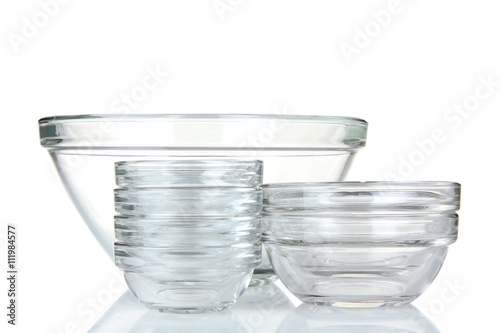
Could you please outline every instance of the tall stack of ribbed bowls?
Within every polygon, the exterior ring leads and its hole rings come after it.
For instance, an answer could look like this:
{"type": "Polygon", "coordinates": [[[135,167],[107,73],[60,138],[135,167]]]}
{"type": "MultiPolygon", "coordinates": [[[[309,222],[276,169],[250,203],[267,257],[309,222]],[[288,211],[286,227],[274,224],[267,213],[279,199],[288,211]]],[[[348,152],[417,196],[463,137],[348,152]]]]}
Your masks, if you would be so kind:
{"type": "Polygon", "coordinates": [[[162,312],[192,313],[221,310],[234,303],[249,285],[254,268],[261,262],[261,225],[260,214],[262,202],[262,161],[214,160],[209,161],[126,161],[116,163],[116,174],[115,207],[117,214],[115,218],[115,262],[122,271],[131,290],[142,303],[152,309],[162,312]]]}

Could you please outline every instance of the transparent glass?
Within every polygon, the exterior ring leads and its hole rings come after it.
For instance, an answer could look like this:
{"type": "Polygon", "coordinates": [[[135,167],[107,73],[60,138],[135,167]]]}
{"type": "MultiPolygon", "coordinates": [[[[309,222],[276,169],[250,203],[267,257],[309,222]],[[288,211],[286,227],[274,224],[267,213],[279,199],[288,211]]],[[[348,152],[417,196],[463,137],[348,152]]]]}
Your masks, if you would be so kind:
{"type": "MultiPolygon", "coordinates": [[[[80,214],[100,244],[109,256],[113,256],[114,229],[113,224],[114,208],[113,191],[115,187],[114,164],[119,161],[148,160],[166,161],[201,160],[205,162],[216,159],[255,159],[263,161],[265,166],[264,183],[334,181],[343,179],[347,172],[356,152],[365,146],[367,127],[366,121],[352,118],[317,116],[261,115],[203,115],[199,114],[171,115],[152,115],[88,115],[48,117],[39,120],[40,142],[49,152],[65,187],[80,214]]],[[[258,285],[274,280],[275,276],[265,255],[262,265],[256,268],[253,284],[258,285]]],[[[154,183],[159,179],[173,179],[161,171],[149,176],[154,183]]],[[[185,179],[182,184],[187,185],[189,181],[185,179]]],[[[223,182],[224,177],[218,177],[219,181],[223,182]]]]}
{"type": "Polygon", "coordinates": [[[159,215],[192,215],[193,213],[207,215],[224,215],[231,214],[234,216],[249,214],[258,214],[261,210],[261,188],[210,187],[167,188],[155,187],[149,188],[120,188],[115,190],[115,211],[121,214],[129,214],[133,211],[136,214],[140,214],[152,216],[159,215]]]}
{"type": "Polygon", "coordinates": [[[247,288],[250,282],[254,268],[260,263],[261,243],[255,243],[241,246],[201,247],[188,249],[184,247],[163,247],[157,248],[115,244],[115,258],[117,266],[123,271],[125,279],[130,289],[142,304],[153,310],[160,312],[183,313],[191,313],[214,312],[222,310],[235,303],[247,288]]]}
{"type": "Polygon", "coordinates": [[[248,287],[254,269],[261,261],[261,223],[262,191],[261,187],[262,165],[261,161],[213,160],[207,163],[196,161],[122,161],[115,164],[116,184],[121,187],[115,189],[115,247],[115,263],[121,269],[132,292],[147,307],[160,312],[195,313],[221,310],[233,304],[248,287]],[[218,183],[222,186],[212,186],[218,183]]]}
{"type": "Polygon", "coordinates": [[[206,160],[202,161],[190,160],[185,161],[157,161],[119,162],[115,163],[116,184],[120,187],[133,187],[139,185],[144,188],[150,185],[154,186],[177,187],[223,186],[238,187],[253,187],[262,185],[262,162],[249,160],[248,161],[236,160],[206,160]]]}
{"type": "Polygon", "coordinates": [[[398,305],[410,302],[422,294],[439,272],[450,244],[456,241],[458,229],[458,214],[460,195],[460,184],[445,182],[340,182],[339,183],[279,184],[264,186],[263,221],[264,225],[263,240],[276,273],[288,289],[304,302],[322,305],[364,307],[398,305]]]}

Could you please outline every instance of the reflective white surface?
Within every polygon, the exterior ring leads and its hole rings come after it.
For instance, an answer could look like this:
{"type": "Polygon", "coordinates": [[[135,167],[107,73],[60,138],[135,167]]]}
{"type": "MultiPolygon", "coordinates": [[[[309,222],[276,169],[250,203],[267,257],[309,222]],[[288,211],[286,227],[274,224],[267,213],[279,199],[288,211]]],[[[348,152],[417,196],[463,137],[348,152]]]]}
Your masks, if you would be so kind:
{"type": "Polygon", "coordinates": [[[229,309],[218,313],[198,314],[167,314],[152,312],[140,304],[129,291],[125,292],[95,324],[88,332],[93,333],[106,333],[110,332],[131,333],[188,332],[221,333],[229,332],[244,333],[258,332],[266,333],[313,332],[317,333],[328,332],[350,333],[357,332],[382,333],[398,332],[411,333],[439,333],[438,328],[413,306],[362,309],[336,308],[303,304],[296,308],[283,292],[275,284],[265,286],[249,288],[236,304],[229,309]]]}
{"type": "Polygon", "coordinates": [[[321,333],[325,332],[346,333],[360,332],[381,333],[397,332],[400,333],[439,333],[439,330],[421,313],[414,306],[410,305],[397,307],[375,308],[336,308],[325,306],[315,306],[307,304],[302,304],[285,318],[276,332],[280,333],[299,332],[310,332],[321,333]]]}

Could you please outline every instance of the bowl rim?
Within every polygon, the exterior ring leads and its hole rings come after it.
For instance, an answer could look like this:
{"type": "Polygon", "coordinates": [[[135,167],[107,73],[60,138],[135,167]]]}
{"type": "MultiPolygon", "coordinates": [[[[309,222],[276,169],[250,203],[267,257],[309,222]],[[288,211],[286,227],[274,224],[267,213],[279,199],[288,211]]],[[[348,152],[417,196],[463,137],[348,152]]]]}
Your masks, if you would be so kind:
{"type": "Polygon", "coordinates": [[[152,167],[162,167],[159,169],[154,169],[154,171],[172,171],[170,170],[179,171],[184,171],[201,170],[205,171],[209,167],[224,167],[216,170],[223,170],[225,171],[234,169],[239,170],[238,167],[253,166],[257,166],[252,170],[244,170],[248,172],[261,170],[264,161],[257,159],[249,159],[237,158],[233,159],[225,158],[221,159],[204,159],[166,160],[162,159],[154,160],[149,159],[127,160],[121,160],[114,162],[116,170],[127,168],[127,167],[137,169],[148,167],[148,171],[152,167]],[[201,165],[205,168],[201,169],[179,169],[179,166],[190,167],[197,167],[201,165]]]}
{"type": "Polygon", "coordinates": [[[258,215],[238,215],[234,216],[220,215],[205,215],[207,216],[199,215],[189,215],[167,216],[158,216],[154,215],[150,216],[146,215],[136,215],[120,214],[116,214],[113,219],[116,220],[125,221],[125,220],[129,223],[140,223],[140,221],[157,222],[159,226],[163,222],[171,222],[179,220],[185,220],[189,221],[196,220],[227,220],[250,221],[255,220],[262,219],[262,216],[258,215]]]}
{"type": "Polygon", "coordinates": [[[187,150],[220,151],[224,150],[235,151],[314,151],[356,151],[366,145],[368,123],[362,119],[348,117],[269,114],[100,114],[90,115],[58,116],[41,118],[38,122],[40,145],[53,151],[67,150],[79,155],[83,153],[97,155],[110,150],[187,150]]]}
{"type": "Polygon", "coordinates": [[[369,125],[366,121],[360,118],[340,116],[312,115],[291,115],[269,114],[201,114],[195,113],[191,114],[187,113],[185,114],[92,114],[66,115],[43,117],[38,120],[39,125],[63,122],[80,122],[104,120],[106,121],[143,120],[177,119],[192,120],[200,120],[205,119],[209,120],[218,119],[232,120],[253,119],[284,119],[294,121],[316,121],[363,126],[369,125]]]}
{"type": "MultiPolygon", "coordinates": [[[[261,241],[254,241],[252,240],[243,242],[237,246],[217,245],[208,245],[210,246],[202,245],[190,245],[188,249],[194,251],[198,249],[220,249],[225,250],[238,251],[245,250],[249,248],[256,248],[260,246],[261,241]]],[[[113,245],[116,249],[117,247],[122,248],[136,250],[142,250],[146,249],[150,251],[160,252],[163,251],[181,250],[186,251],[187,247],[183,245],[175,245],[162,247],[148,246],[139,246],[124,242],[120,241],[116,241],[113,245]]],[[[201,253],[201,255],[205,255],[205,253],[201,253]]]]}
{"type": "Polygon", "coordinates": [[[461,184],[457,182],[447,181],[341,181],[339,182],[302,182],[280,183],[264,184],[260,187],[264,189],[275,189],[294,190],[292,191],[307,189],[326,189],[331,188],[332,190],[341,189],[369,189],[373,190],[416,189],[420,189],[424,190],[430,188],[454,188],[461,189],[461,184]]]}
{"type": "Polygon", "coordinates": [[[113,189],[116,196],[119,193],[137,193],[142,194],[147,192],[148,193],[160,192],[164,194],[166,193],[173,192],[171,193],[177,192],[202,191],[219,190],[228,193],[241,192],[254,193],[258,194],[262,192],[261,186],[244,187],[238,186],[216,186],[212,185],[206,186],[201,185],[185,187],[177,187],[165,185],[155,186],[131,187],[121,187],[113,189]]]}

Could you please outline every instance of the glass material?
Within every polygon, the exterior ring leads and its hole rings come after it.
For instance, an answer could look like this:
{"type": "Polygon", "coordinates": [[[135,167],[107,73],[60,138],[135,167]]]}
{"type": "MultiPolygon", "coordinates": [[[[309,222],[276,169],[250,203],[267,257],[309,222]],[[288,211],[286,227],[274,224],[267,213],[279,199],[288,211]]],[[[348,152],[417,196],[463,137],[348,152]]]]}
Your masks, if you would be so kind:
{"type": "Polygon", "coordinates": [[[231,214],[235,216],[250,214],[258,214],[261,210],[261,188],[204,187],[194,188],[193,187],[183,188],[178,187],[174,188],[148,187],[149,188],[121,188],[115,190],[115,211],[121,214],[128,214],[132,211],[136,214],[152,216],[161,215],[190,215],[194,214],[213,215],[217,216],[231,214]]]}
{"type": "Polygon", "coordinates": [[[139,184],[143,187],[150,185],[156,186],[181,187],[219,186],[242,187],[249,187],[260,186],[262,183],[262,162],[258,161],[226,160],[221,161],[217,160],[207,160],[201,161],[190,160],[186,161],[161,161],[118,162],[115,165],[116,182],[119,187],[132,187],[139,184]]]}
{"type": "MultiPolygon", "coordinates": [[[[114,176],[114,163],[120,161],[151,160],[182,164],[180,160],[202,160],[206,162],[216,159],[237,159],[260,160],[265,163],[264,183],[293,182],[314,182],[337,181],[344,178],[356,152],[366,144],[367,122],[353,118],[318,116],[261,115],[158,115],[89,115],[48,117],[39,120],[40,142],[49,151],[64,185],[80,214],[104,250],[112,257],[113,253],[114,231],[113,225],[114,207],[112,191],[115,187],[114,176]]],[[[258,285],[274,280],[275,276],[264,254],[262,266],[256,268],[254,284],[258,285]]],[[[159,183],[172,179],[166,172],[157,170],[139,181],[159,183]]],[[[187,170],[180,178],[185,187],[193,181],[199,185],[199,179],[192,179],[191,173],[187,170]]],[[[224,170],[215,179],[222,183],[228,178],[232,179],[233,175],[224,170]]],[[[207,172],[217,174],[219,169],[212,169],[205,164],[207,172]]],[[[125,187],[129,179],[119,178],[125,187]]],[[[249,174],[249,181],[260,181],[249,174]]],[[[128,164],[132,169],[137,166],[128,164]]],[[[171,182],[168,186],[177,186],[171,182]]]]}
{"type": "Polygon", "coordinates": [[[449,246],[457,240],[460,185],[455,183],[440,182],[341,182],[340,183],[278,184],[264,186],[263,222],[264,226],[263,240],[277,275],[291,292],[304,302],[321,305],[367,307],[393,305],[411,302],[427,288],[437,275],[443,263],[449,246]]]}
{"type": "Polygon", "coordinates": [[[261,179],[262,165],[261,161],[235,161],[215,160],[208,163],[201,161],[168,162],[162,161],[137,161],[116,163],[116,181],[120,188],[115,190],[115,209],[118,214],[115,218],[115,263],[123,272],[128,285],[141,303],[154,310],[162,312],[191,313],[222,310],[235,302],[248,286],[254,269],[261,261],[261,223],[262,191],[260,185],[255,179],[261,179]],[[220,176],[224,186],[199,186],[217,183],[220,176]],[[234,178],[227,178],[224,170],[234,178]],[[240,187],[246,184],[253,187],[240,187]],[[184,179],[187,185],[183,187],[184,179]]]}
{"type": "Polygon", "coordinates": [[[197,216],[153,217],[119,215],[115,217],[115,234],[117,239],[125,243],[129,242],[141,246],[150,246],[149,239],[155,239],[155,244],[163,246],[167,246],[188,245],[192,243],[192,238],[196,238],[203,237],[203,244],[209,246],[222,246],[229,245],[240,240],[251,240],[251,242],[256,242],[260,241],[261,235],[261,220],[260,216],[233,216],[229,217],[219,216],[197,216]]]}

